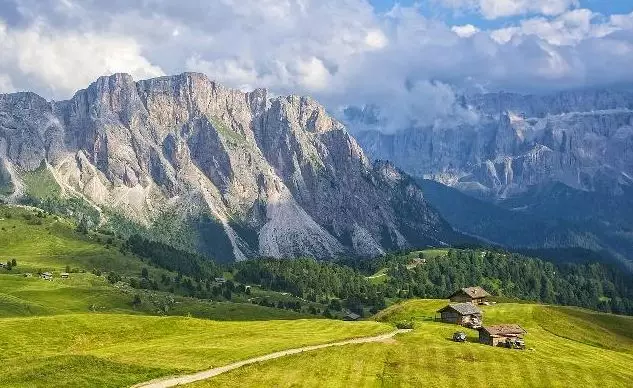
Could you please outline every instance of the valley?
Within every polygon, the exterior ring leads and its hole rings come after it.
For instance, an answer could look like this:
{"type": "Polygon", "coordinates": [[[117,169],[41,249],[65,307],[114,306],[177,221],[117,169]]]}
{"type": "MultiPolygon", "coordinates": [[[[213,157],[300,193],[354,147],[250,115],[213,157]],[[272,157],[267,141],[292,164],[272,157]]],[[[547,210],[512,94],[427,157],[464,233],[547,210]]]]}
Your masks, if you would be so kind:
{"type": "MultiPolygon", "coordinates": [[[[126,386],[223,367],[238,362],[239,367],[186,386],[293,386],[300,380],[303,386],[385,386],[401,386],[427,384],[451,385],[468,382],[477,386],[501,386],[510,381],[519,386],[564,386],[601,381],[603,386],[626,386],[633,378],[626,366],[633,360],[632,318],[519,300],[523,298],[540,300],[543,296],[523,292],[521,278],[529,288],[530,277],[506,278],[502,271],[513,271],[513,258],[477,250],[433,249],[390,255],[374,260],[322,263],[309,259],[283,260],[263,259],[227,266],[198,262],[199,257],[183,255],[178,268],[186,272],[190,266],[203,265],[200,270],[234,284],[231,297],[203,290],[208,279],[185,276],[157,264],[173,266],[167,253],[152,260],[124,248],[133,246],[120,236],[81,231],[80,223],[38,209],[0,205],[2,259],[15,260],[15,267],[0,269],[0,342],[4,350],[0,356],[7,373],[0,374],[0,385],[9,387],[68,386],[126,386]],[[527,329],[528,351],[494,348],[477,343],[476,331],[433,321],[437,310],[445,304],[449,288],[478,281],[493,292],[495,305],[483,306],[485,323],[517,322],[527,329]],[[481,274],[477,281],[462,277],[463,273],[440,270],[440,279],[431,273],[460,261],[481,274]],[[468,341],[462,344],[452,342],[449,337],[458,329],[467,331],[468,341]],[[355,323],[339,320],[350,309],[365,318],[355,323]],[[163,281],[181,277],[180,285],[192,281],[193,289],[163,281]],[[480,260],[502,270],[495,274],[489,267],[474,265],[480,260]],[[389,335],[403,325],[414,330],[389,335]],[[42,272],[51,272],[53,281],[39,278],[42,272]],[[454,277],[459,283],[435,287],[454,277]],[[374,292],[385,292],[385,300],[380,302],[374,292]],[[437,295],[437,299],[418,299],[420,295],[437,295]],[[253,358],[260,361],[247,365],[239,362],[253,358]],[[248,293],[239,292],[241,285],[249,286],[248,293]],[[412,288],[412,284],[427,285],[427,289],[412,288]],[[427,282],[418,276],[431,276],[427,282]]],[[[626,289],[611,277],[619,300],[628,304],[626,289]]],[[[550,266],[537,260],[517,257],[517,263],[550,266]]],[[[587,276],[579,265],[573,269],[574,277],[587,276]]],[[[556,283],[552,285],[556,294],[563,292],[556,283]]],[[[145,249],[156,249],[148,241],[145,249]]]]}
{"type": "Polygon", "coordinates": [[[633,0],[218,0],[212,1],[0,0],[0,388],[208,388],[212,387],[295,388],[415,387],[504,388],[633,388],[633,0]]]}

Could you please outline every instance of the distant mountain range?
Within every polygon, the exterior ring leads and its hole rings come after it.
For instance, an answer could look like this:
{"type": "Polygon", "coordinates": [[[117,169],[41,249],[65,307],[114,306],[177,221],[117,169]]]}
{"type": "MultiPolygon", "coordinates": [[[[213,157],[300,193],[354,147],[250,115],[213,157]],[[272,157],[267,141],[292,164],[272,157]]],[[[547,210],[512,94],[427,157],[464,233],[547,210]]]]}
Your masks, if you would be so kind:
{"type": "Polygon", "coordinates": [[[322,106],[310,98],[293,96],[271,98],[264,89],[246,93],[224,87],[201,74],[188,73],[136,82],[127,74],[117,74],[101,78],[66,101],[49,101],[31,92],[0,95],[0,196],[6,200],[32,202],[55,208],[71,203],[70,212],[81,216],[82,207],[98,213],[98,220],[92,222],[103,228],[137,227],[152,232],[155,237],[178,247],[205,253],[221,260],[240,260],[256,256],[290,257],[304,255],[326,258],[344,255],[375,256],[390,250],[453,243],[461,238],[434,208],[430,207],[415,182],[388,163],[370,161],[342,124],[328,115],[322,106]]]}
{"type": "Polygon", "coordinates": [[[633,93],[622,91],[578,91],[539,96],[498,93],[461,97],[457,99],[457,106],[475,120],[443,119],[440,124],[421,128],[405,128],[394,133],[383,133],[379,110],[373,107],[347,109],[344,120],[361,145],[371,157],[388,160],[411,175],[440,183],[444,186],[421,182],[431,203],[458,229],[491,241],[517,247],[582,247],[609,252],[630,265],[633,261],[633,93]],[[483,201],[475,201],[451,192],[451,188],[483,201]]]}

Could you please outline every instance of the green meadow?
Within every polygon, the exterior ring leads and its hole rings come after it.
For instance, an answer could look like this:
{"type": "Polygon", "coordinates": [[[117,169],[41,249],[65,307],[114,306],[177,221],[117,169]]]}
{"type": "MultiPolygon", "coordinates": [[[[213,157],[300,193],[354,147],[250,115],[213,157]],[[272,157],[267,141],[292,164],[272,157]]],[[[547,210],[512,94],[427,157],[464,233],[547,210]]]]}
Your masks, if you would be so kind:
{"type": "Polygon", "coordinates": [[[477,343],[477,331],[467,330],[468,343],[451,342],[452,333],[460,329],[456,326],[432,321],[434,312],[447,302],[438,300],[413,300],[388,308],[375,318],[387,322],[415,320],[415,328],[412,332],[398,335],[391,341],[329,348],[248,366],[199,383],[191,384],[192,387],[226,387],[230,386],[251,387],[271,386],[280,387],[306,386],[315,387],[392,387],[453,387],[457,386],[480,387],[598,387],[633,387],[633,318],[595,313],[580,309],[555,307],[527,304],[500,304],[484,307],[485,324],[504,323],[519,323],[527,330],[526,341],[528,350],[514,350],[492,347],[477,343]]]}
{"type": "Polygon", "coordinates": [[[66,266],[88,270],[97,269],[117,271],[121,273],[139,272],[144,264],[137,257],[122,254],[117,248],[120,243],[116,238],[105,235],[97,235],[89,236],[76,232],[74,223],[66,219],[41,212],[32,208],[19,208],[0,205],[0,260],[4,261],[15,258],[18,263],[17,271],[26,272],[39,270],[54,271],[63,271],[66,266]]]}
{"type": "MultiPolygon", "coordinates": [[[[161,291],[133,289],[125,282],[110,283],[106,278],[107,271],[115,271],[123,276],[136,276],[146,267],[154,278],[176,274],[149,265],[140,258],[121,250],[122,242],[112,235],[79,233],[73,222],[46,214],[36,209],[0,206],[0,261],[4,263],[16,258],[17,266],[11,270],[0,269],[0,339],[0,387],[87,387],[123,387],[160,377],[190,373],[281,350],[389,332],[397,322],[414,321],[414,330],[383,342],[349,345],[299,354],[244,367],[191,386],[289,387],[304,386],[325,387],[388,386],[551,387],[586,386],[633,387],[633,318],[592,312],[581,309],[517,303],[502,303],[484,307],[486,324],[518,323],[528,330],[526,351],[494,348],[477,343],[477,331],[467,330],[469,342],[458,344],[449,340],[458,327],[433,321],[435,311],[447,303],[442,300],[410,300],[387,308],[368,321],[354,322],[320,319],[305,314],[247,303],[209,301],[176,295],[161,291]],[[36,276],[39,271],[53,271],[54,281],[46,281],[36,276]],[[61,279],[59,273],[72,269],[69,279],[61,279]],[[169,299],[169,311],[159,309],[169,299]]],[[[253,297],[293,298],[287,295],[253,288],[253,297]]],[[[443,249],[414,252],[411,258],[432,258],[443,253],[443,249]]],[[[374,281],[379,282],[388,277],[386,268],[377,273],[374,281]]]]}
{"type": "Polygon", "coordinates": [[[352,323],[321,319],[308,319],[309,315],[247,303],[215,302],[179,296],[163,292],[133,289],[122,282],[112,284],[106,280],[106,271],[137,275],[145,267],[154,275],[176,275],[167,271],[149,266],[136,256],[122,253],[118,248],[121,244],[115,238],[105,235],[86,235],[75,231],[75,225],[67,220],[42,213],[36,209],[0,206],[0,259],[3,263],[15,258],[18,265],[10,270],[0,269],[0,361],[2,365],[0,387],[83,387],[87,386],[114,387],[128,386],[161,376],[192,372],[283,349],[381,333],[393,330],[389,324],[373,322],[352,323]],[[171,299],[169,312],[157,311],[156,305],[166,298],[171,299]],[[53,281],[41,280],[37,275],[40,270],[54,273],[53,281]],[[59,276],[68,266],[74,270],[67,280],[59,276]],[[142,303],[132,304],[134,295],[140,295],[142,303]],[[100,275],[92,273],[94,269],[104,272],[100,275]]]}
{"type": "Polygon", "coordinates": [[[3,350],[0,354],[3,370],[0,376],[0,387],[66,386],[86,386],[117,387],[126,386],[161,376],[192,372],[226,364],[230,362],[289,348],[381,333],[392,330],[389,325],[372,322],[351,323],[331,320],[311,320],[245,321],[223,322],[184,317],[157,317],[121,314],[84,314],[56,315],[58,316],[1,319],[0,343],[3,350]]]}

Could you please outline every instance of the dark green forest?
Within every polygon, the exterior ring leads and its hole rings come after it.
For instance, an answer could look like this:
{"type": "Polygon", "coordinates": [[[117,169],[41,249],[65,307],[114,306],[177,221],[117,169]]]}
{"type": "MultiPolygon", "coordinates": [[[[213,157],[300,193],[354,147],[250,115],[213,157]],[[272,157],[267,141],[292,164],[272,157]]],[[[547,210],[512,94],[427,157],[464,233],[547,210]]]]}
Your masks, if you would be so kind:
{"type": "MultiPolygon", "coordinates": [[[[203,298],[223,295],[222,290],[213,289],[213,279],[224,273],[230,274],[234,282],[229,288],[243,290],[249,284],[261,289],[290,294],[309,305],[326,306],[319,313],[330,315],[349,310],[365,316],[372,314],[397,300],[411,298],[445,298],[458,288],[479,284],[500,300],[521,300],[583,307],[599,311],[633,315],[633,275],[617,266],[606,263],[590,261],[594,257],[589,255],[587,260],[580,258],[575,262],[554,262],[491,248],[450,249],[444,254],[423,260],[423,253],[407,252],[396,253],[373,259],[342,259],[334,261],[320,261],[310,258],[286,259],[264,258],[234,263],[216,263],[206,257],[179,250],[162,243],[152,241],[133,235],[122,248],[144,258],[148,264],[178,272],[184,280],[177,281],[176,285],[186,285],[187,295],[203,298]],[[386,273],[382,282],[372,282],[368,277],[380,270],[386,273]]],[[[148,284],[171,285],[177,280],[163,280],[148,284]]],[[[274,305],[271,301],[255,300],[255,302],[274,305]]]]}

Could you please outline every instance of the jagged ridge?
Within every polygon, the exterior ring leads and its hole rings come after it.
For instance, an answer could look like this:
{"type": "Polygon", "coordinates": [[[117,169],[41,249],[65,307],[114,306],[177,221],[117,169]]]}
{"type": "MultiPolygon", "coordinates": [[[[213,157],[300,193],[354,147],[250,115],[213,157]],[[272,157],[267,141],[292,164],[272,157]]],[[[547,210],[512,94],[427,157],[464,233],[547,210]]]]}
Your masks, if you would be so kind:
{"type": "MultiPolygon", "coordinates": [[[[424,245],[454,238],[453,230],[425,201],[419,188],[403,174],[386,163],[372,164],[341,123],[328,116],[323,107],[310,98],[294,96],[269,98],[267,91],[260,89],[247,93],[226,88],[201,74],[186,73],[136,82],[126,73],[102,77],[68,101],[50,102],[32,93],[0,95],[0,154],[5,178],[9,177],[15,187],[20,187],[20,174],[36,169],[44,162],[67,195],[78,195],[103,209],[149,225],[168,219],[168,223],[202,217],[218,225],[224,236],[207,233],[210,228],[199,228],[198,248],[213,247],[216,238],[230,245],[233,258],[239,260],[258,255],[278,257],[304,255],[331,257],[343,254],[374,256],[390,249],[424,245]]],[[[15,199],[20,193],[8,197],[15,199]]]]}

